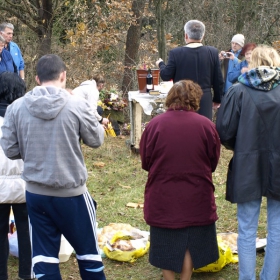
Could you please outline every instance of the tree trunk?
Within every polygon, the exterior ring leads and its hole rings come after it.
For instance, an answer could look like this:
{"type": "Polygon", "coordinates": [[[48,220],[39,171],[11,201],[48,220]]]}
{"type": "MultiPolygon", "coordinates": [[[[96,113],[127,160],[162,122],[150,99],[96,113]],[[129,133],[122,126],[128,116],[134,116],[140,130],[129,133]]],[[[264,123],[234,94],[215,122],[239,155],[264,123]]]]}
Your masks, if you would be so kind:
{"type": "Polygon", "coordinates": [[[34,1],[29,0],[19,1],[7,2],[0,0],[0,9],[1,9],[16,17],[31,30],[36,33],[39,41],[39,47],[38,52],[39,56],[46,54],[51,52],[51,42],[53,22],[53,11],[54,9],[53,4],[56,10],[60,4],[59,1],[48,0],[34,1]]]}
{"type": "Polygon", "coordinates": [[[42,5],[38,10],[38,14],[40,19],[38,23],[37,33],[39,40],[39,47],[38,52],[39,56],[40,56],[51,53],[51,46],[52,28],[53,24],[52,20],[53,14],[53,4],[51,0],[44,0],[42,1],[42,5]]]}
{"type": "Polygon", "coordinates": [[[164,11],[162,7],[162,0],[158,0],[156,4],[156,11],[157,27],[158,48],[159,53],[159,57],[163,59],[163,61],[166,61],[167,54],[166,53],[166,38],[165,29],[164,22],[165,24],[164,15],[164,11]]]}
{"type": "Polygon", "coordinates": [[[132,10],[134,15],[136,19],[136,24],[132,24],[129,28],[127,33],[126,44],[124,63],[124,74],[122,84],[122,90],[126,98],[128,91],[132,89],[133,83],[132,85],[133,77],[133,68],[137,59],[140,42],[141,35],[142,21],[142,17],[144,10],[145,4],[145,0],[133,0],[132,6],[132,10]]]}

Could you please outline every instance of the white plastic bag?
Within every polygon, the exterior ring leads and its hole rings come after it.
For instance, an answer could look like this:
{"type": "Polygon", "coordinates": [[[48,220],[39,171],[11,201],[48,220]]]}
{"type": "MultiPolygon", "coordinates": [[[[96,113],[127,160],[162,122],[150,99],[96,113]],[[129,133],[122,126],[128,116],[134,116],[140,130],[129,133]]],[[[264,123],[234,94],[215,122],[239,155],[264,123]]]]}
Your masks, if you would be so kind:
{"type": "Polygon", "coordinates": [[[18,243],[17,232],[16,230],[13,234],[9,234],[9,246],[10,254],[13,256],[18,257],[18,243]]]}

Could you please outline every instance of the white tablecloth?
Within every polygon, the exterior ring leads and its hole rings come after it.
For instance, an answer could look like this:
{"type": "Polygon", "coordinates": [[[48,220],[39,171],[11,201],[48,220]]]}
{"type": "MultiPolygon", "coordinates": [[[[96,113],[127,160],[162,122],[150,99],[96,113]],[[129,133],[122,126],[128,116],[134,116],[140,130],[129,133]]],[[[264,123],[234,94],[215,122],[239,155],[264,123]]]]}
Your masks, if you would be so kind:
{"type": "Polygon", "coordinates": [[[129,91],[128,94],[129,101],[133,101],[134,100],[140,104],[143,109],[144,113],[147,115],[151,115],[153,108],[152,104],[156,104],[156,100],[161,99],[165,99],[167,95],[167,93],[163,93],[159,95],[151,95],[147,93],[139,93],[139,91],[129,91]]]}

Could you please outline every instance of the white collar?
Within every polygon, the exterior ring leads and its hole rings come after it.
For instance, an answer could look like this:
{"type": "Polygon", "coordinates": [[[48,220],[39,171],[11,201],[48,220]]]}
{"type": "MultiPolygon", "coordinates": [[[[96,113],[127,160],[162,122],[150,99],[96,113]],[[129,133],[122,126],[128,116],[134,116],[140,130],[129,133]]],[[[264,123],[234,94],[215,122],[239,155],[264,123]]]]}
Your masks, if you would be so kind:
{"type": "Polygon", "coordinates": [[[195,42],[191,42],[185,45],[187,46],[184,47],[192,48],[196,48],[204,45],[201,43],[195,42]]]}

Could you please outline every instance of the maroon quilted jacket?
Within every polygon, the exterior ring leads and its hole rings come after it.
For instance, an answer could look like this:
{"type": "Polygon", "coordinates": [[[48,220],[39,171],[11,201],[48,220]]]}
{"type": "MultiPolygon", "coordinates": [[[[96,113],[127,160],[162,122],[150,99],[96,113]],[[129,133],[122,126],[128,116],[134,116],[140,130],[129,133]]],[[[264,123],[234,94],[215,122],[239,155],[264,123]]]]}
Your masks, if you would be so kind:
{"type": "Polygon", "coordinates": [[[214,124],[207,118],[192,111],[176,110],[168,110],[168,111],[152,119],[144,131],[140,143],[140,153],[142,161],[142,168],[148,171],[148,178],[145,189],[144,216],[147,223],[152,226],[167,228],[180,228],[191,226],[207,225],[213,223],[218,219],[216,211],[216,207],[214,195],[214,186],[212,182],[212,172],[215,171],[219,159],[220,151],[220,141],[214,124]]]}

